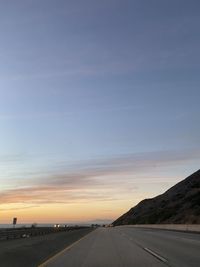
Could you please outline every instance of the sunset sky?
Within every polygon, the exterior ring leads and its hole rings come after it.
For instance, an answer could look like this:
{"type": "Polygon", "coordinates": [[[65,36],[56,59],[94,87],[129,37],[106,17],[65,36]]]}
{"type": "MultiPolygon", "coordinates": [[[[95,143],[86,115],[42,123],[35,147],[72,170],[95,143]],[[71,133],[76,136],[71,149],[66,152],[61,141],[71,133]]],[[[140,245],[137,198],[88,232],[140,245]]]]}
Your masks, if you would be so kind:
{"type": "Polygon", "coordinates": [[[0,184],[0,223],[11,223],[13,217],[18,217],[18,223],[79,222],[89,222],[113,220],[143,199],[159,194],[200,168],[200,49],[200,2],[196,0],[171,0],[167,1],[153,0],[12,0],[1,0],[0,5],[0,184]]]}

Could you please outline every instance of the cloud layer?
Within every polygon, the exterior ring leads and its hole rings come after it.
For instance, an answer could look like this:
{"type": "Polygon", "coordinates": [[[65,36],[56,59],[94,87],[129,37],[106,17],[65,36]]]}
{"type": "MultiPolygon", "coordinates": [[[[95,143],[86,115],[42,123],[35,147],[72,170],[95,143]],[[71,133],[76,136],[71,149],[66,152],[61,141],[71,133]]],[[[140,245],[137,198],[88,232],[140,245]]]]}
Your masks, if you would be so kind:
{"type": "MultiPolygon", "coordinates": [[[[200,159],[200,151],[194,150],[190,150],[188,151],[160,151],[148,153],[132,154],[106,159],[98,159],[76,164],[65,170],[49,173],[45,176],[40,176],[39,170],[34,178],[26,179],[23,185],[6,190],[2,190],[0,193],[0,202],[3,204],[14,204],[12,203],[37,205],[57,203],[85,203],[93,201],[109,201],[122,200],[125,198],[131,198],[134,192],[138,191],[137,186],[143,179],[143,183],[156,182],[164,183],[169,175],[168,170],[172,167],[187,164],[191,161],[198,160],[200,159]]],[[[58,166],[54,167],[57,171],[58,166]]]]}

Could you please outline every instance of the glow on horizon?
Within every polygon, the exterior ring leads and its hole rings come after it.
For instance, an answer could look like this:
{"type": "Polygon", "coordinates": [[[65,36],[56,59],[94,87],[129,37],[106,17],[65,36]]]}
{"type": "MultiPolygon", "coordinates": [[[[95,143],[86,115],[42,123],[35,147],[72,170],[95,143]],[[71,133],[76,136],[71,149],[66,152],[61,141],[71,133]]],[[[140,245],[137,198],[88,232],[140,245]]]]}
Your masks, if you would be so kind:
{"type": "MultiPolygon", "coordinates": [[[[17,217],[21,223],[53,223],[57,222],[62,223],[95,221],[100,218],[104,221],[113,220],[145,198],[150,198],[162,193],[170,187],[185,177],[176,176],[172,166],[181,169],[186,163],[197,162],[194,166],[198,166],[198,158],[200,153],[196,151],[183,151],[180,153],[158,152],[135,155],[126,155],[121,158],[106,160],[93,160],[84,164],[80,163],[69,170],[57,174],[41,177],[40,173],[27,181],[25,187],[22,183],[15,188],[5,190],[0,194],[1,206],[1,218],[0,223],[10,223],[13,217],[17,217]],[[166,174],[161,177],[161,173],[166,174]]],[[[190,173],[184,174],[189,175],[190,173]]]]}

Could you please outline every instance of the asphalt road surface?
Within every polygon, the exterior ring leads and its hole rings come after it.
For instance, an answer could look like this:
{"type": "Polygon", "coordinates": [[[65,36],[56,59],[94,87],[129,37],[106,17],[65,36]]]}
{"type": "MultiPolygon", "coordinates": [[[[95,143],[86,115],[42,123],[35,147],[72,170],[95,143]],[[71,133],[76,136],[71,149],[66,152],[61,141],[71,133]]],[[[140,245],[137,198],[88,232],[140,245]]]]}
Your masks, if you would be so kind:
{"type": "Polygon", "coordinates": [[[138,229],[131,227],[116,227],[112,228],[100,228],[90,233],[80,240],[67,248],[47,261],[40,266],[51,267],[130,267],[151,267],[149,266],[162,267],[168,266],[175,267],[196,267],[200,266],[200,234],[196,234],[179,232],[162,230],[138,229]]]}
{"type": "Polygon", "coordinates": [[[65,232],[61,232],[44,235],[21,239],[10,240],[4,241],[0,241],[0,267],[35,267],[65,248],[65,247],[70,245],[78,240],[92,231],[92,228],[84,228],[65,232]]]}

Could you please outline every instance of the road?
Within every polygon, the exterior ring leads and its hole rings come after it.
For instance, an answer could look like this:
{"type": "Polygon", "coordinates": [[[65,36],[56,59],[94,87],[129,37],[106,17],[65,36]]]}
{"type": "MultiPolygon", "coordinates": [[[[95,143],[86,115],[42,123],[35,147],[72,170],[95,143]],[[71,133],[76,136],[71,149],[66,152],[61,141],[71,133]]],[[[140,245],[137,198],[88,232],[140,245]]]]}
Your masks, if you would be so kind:
{"type": "Polygon", "coordinates": [[[40,266],[47,267],[127,267],[164,267],[168,266],[175,267],[195,267],[200,266],[200,234],[196,234],[179,232],[162,230],[140,229],[123,226],[124,227],[104,228],[100,228],[90,233],[82,239],[47,261],[40,266]]]}
{"type": "Polygon", "coordinates": [[[65,248],[65,247],[70,245],[89,233],[93,230],[90,228],[79,229],[70,231],[54,233],[45,235],[27,238],[11,240],[0,241],[0,267],[35,267],[65,248]]]}

